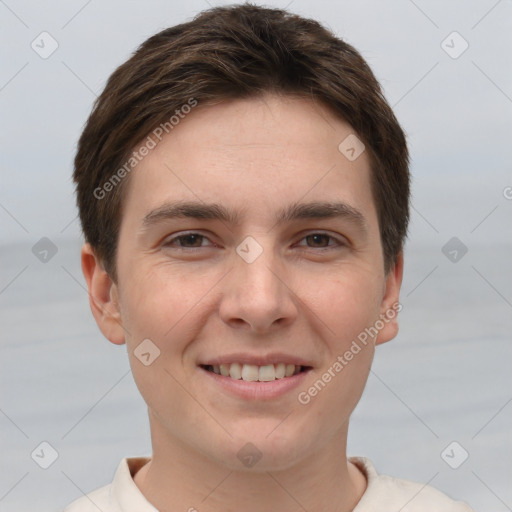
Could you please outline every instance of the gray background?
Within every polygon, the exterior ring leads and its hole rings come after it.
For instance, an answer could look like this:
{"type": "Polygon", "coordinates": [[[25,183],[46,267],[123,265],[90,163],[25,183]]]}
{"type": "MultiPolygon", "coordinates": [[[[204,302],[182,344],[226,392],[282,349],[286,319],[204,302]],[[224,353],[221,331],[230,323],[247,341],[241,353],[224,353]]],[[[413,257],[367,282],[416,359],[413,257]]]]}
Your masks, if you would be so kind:
{"type": "MultiPolygon", "coordinates": [[[[512,378],[510,373],[512,316],[512,180],[510,135],[512,131],[512,2],[508,0],[454,1],[288,1],[268,4],[318,19],[360,50],[374,70],[407,133],[412,156],[413,214],[406,254],[400,333],[394,341],[378,348],[367,389],[352,419],[348,454],[371,457],[379,472],[428,483],[471,505],[476,511],[512,511],[512,378]],[[441,250],[452,237],[457,237],[458,261],[452,262],[441,250]],[[450,35],[456,30],[470,46],[457,58],[462,42],[450,35]],[[454,440],[458,443],[448,459],[440,454],[454,440]],[[465,449],[470,457],[457,469],[450,468],[461,461],[465,449]],[[461,258],[461,242],[469,251],[461,258]]],[[[90,313],[79,262],[81,239],[71,180],[72,163],[76,142],[93,102],[111,72],[145,39],[159,30],[188,19],[215,1],[46,1],[0,0],[0,127],[1,161],[0,207],[1,443],[0,505],[4,511],[59,510],[76,497],[110,481],[120,458],[151,453],[145,407],[133,382],[124,348],[113,346],[102,337],[90,313]],[[30,456],[43,440],[54,446],[59,458],[45,471],[30,456]],[[60,46],[45,60],[30,47],[42,31],[48,31],[60,46]],[[58,252],[44,263],[30,249],[43,237],[50,238],[58,252]]]]}

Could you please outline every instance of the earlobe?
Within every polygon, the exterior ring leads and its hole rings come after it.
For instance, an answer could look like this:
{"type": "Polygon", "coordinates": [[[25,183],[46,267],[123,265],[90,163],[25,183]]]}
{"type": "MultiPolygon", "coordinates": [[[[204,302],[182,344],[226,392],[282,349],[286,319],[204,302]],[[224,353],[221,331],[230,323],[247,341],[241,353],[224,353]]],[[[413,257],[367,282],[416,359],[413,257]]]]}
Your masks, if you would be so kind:
{"type": "Polygon", "coordinates": [[[94,252],[93,248],[87,242],[82,246],[81,257],[82,270],[88,287],[90,307],[97,324],[104,336],[110,341],[115,344],[121,344],[125,343],[125,337],[119,305],[118,296],[117,285],[113,282],[94,252]]]}
{"type": "Polygon", "coordinates": [[[393,339],[397,335],[399,328],[398,317],[399,311],[403,308],[399,301],[400,291],[403,275],[403,268],[404,264],[402,251],[398,256],[395,264],[391,269],[386,277],[384,294],[381,304],[380,317],[382,329],[380,329],[376,339],[376,345],[384,343],[393,339]]]}

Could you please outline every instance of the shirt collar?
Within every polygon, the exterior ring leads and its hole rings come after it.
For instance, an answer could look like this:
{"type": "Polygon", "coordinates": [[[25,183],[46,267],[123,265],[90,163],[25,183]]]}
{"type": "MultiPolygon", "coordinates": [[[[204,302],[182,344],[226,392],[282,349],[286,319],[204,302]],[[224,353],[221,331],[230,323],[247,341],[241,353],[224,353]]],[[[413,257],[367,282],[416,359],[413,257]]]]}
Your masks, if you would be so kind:
{"type": "Polygon", "coordinates": [[[149,462],[150,458],[142,457],[124,458],[119,465],[114,476],[111,488],[111,501],[121,512],[158,512],[158,510],[148,501],[134,482],[133,477],[142,466],[149,462]]]}
{"type": "MultiPolygon", "coordinates": [[[[115,473],[111,488],[111,500],[113,505],[121,512],[159,512],[146,498],[134,482],[133,477],[144,465],[150,461],[150,457],[123,458],[115,473]]],[[[352,457],[348,460],[356,465],[364,475],[367,481],[367,486],[364,494],[354,510],[354,512],[362,511],[374,488],[378,479],[378,475],[373,465],[370,460],[364,457],[352,457]]]]}

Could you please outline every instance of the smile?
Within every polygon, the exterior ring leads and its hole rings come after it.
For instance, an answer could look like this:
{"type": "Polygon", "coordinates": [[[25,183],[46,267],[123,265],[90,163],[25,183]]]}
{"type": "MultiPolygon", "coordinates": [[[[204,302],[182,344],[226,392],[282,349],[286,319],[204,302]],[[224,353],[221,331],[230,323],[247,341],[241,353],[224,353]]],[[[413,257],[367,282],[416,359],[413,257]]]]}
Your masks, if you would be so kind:
{"type": "Polygon", "coordinates": [[[236,380],[242,380],[248,382],[268,382],[291,377],[307,370],[309,367],[299,365],[283,363],[269,364],[260,366],[251,364],[235,363],[230,364],[210,365],[202,365],[203,369],[221,376],[236,380]]]}

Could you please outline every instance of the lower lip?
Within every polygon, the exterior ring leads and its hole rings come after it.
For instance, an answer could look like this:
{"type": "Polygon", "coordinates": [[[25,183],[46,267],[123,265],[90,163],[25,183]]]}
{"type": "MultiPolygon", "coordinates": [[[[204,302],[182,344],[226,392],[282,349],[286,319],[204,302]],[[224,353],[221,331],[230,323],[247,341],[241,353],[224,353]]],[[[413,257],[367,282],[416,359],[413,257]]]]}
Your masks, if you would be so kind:
{"type": "Polygon", "coordinates": [[[249,400],[270,400],[284,395],[300,385],[304,380],[309,371],[309,369],[292,376],[265,382],[256,381],[252,382],[223,376],[207,370],[199,366],[198,369],[215,383],[227,391],[244,399],[249,400]]]}

